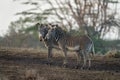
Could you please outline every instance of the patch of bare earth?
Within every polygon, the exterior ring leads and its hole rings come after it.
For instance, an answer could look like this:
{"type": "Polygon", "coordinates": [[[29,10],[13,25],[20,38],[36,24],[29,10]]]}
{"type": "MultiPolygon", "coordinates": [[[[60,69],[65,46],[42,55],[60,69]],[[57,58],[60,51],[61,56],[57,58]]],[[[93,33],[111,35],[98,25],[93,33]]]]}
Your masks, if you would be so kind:
{"type": "Polygon", "coordinates": [[[60,55],[61,53],[54,52],[57,54],[54,54],[53,60],[51,65],[47,65],[47,52],[34,50],[35,49],[30,50],[26,49],[19,49],[9,48],[11,49],[0,48],[0,80],[119,80],[120,78],[120,58],[105,58],[105,57],[97,59],[93,59],[92,61],[92,65],[91,70],[86,70],[76,69],[74,68],[76,64],[76,58],[73,54],[72,57],[70,54],[69,59],[68,67],[67,68],[63,68],[62,65],[63,59],[64,59],[62,55],[60,55]]]}

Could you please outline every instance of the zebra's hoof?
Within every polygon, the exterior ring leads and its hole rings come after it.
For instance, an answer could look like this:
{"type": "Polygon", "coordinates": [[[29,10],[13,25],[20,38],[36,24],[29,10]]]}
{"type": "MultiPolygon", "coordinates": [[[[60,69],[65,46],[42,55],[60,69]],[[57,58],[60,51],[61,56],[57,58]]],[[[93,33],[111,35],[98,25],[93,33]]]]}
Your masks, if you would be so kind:
{"type": "Polygon", "coordinates": [[[81,70],[85,70],[87,68],[85,67],[81,67],[81,70]]]}
{"type": "Polygon", "coordinates": [[[48,62],[47,65],[50,66],[53,64],[50,62],[48,62]]]}
{"type": "Polygon", "coordinates": [[[92,68],[88,67],[84,66],[85,67],[81,67],[81,70],[90,70],[92,68]]]}
{"type": "Polygon", "coordinates": [[[62,67],[67,68],[67,65],[65,64],[62,65],[64,66],[62,67]]]}
{"type": "Polygon", "coordinates": [[[87,70],[91,70],[91,67],[88,67],[87,70]]]}
{"type": "Polygon", "coordinates": [[[79,69],[84,70],[84,68],[82,67],[79,69]]]}
{"type": "Polygon", "coordinates": [[[79,66],[77,65],[76,64],[75,69],[79,69],[79,66]]]}

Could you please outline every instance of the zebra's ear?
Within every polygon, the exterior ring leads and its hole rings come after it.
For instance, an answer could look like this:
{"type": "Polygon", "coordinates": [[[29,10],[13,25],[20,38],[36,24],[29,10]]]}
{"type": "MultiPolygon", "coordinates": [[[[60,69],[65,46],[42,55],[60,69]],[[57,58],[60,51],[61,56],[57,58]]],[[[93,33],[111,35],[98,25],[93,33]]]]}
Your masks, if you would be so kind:
{"type": "Polygon", "coordinates": [[[45,25],[41,23],[37,23],[35,26],[36,27],[38,27],[36,28],[43,26],[41,25],[45,25]]]}
{"type": "Polygon", "coordinates": [[[51,29],[52,29],[52,24],[47,24],[48,28],[51,29]]]}
{"type": "Polygon", "coordinates": [[[37,30],[45,24],[39,23],[38,22],[35,26],[36,31],[37,30]]]}
{"type": "Polygon", "coordinates": [[[40,23],[36,23],[35,27],[36,25],[36,28],[39,24],[40,26],[40,23]]]}
{"type": "Polygon", "coordinates": [[[58,24],[56,24],[56,27],[58,27],[58,24]]]}

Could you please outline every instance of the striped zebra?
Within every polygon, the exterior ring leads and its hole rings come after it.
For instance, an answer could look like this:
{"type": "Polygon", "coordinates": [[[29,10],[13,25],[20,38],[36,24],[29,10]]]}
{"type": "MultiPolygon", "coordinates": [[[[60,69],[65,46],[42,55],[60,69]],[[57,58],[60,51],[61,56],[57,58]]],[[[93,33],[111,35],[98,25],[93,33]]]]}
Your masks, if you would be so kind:
{"type": "Polygon", "coordinates": [[[92,41],[90,37],[86,35],[74,36],[71,35],[66,32],[67,31],[61,30],[63,29],[59,27],[54,25],[39,25],[39,39],[42,40],[40,39],[44,40],[44,42],[48,49],[48,59],[49,61],[52,56],[52,48],[62,49],[61,50],[63,51],[65,58],[64,63],[62,64],[66,65],[67,63],[67,52],[68,50],[73,51],[75,51],[77,54],[77,64],[76,69],[79,66],[81,58],[82,60],[83,58],[83,64],[81,68],[85,68],[86,67],[90,68],[91,64],[90,52],[92,51],[94,54],[94,48],[93,48],[94,46],[92,41]],[[87,64],[87,60],[88,62],[88,67],[87,64]],[[45,33],[47,34],[42,34],[45,33]]]}
{"type": "MultiPolygon", "coordinates": [[[[46,48],[47,46],[48,50],[48,61],[50,61],[50,59],[52,56],[51,51],[53,47],[53,45],[57,45],[56,46],[59,44],[55,41],[57,40],[51,39],[52,40],[48,39],[46,38],[48,37],[46,37],[48,33],[48,32],[51,28],[53,25],[49,24],[43,24],[37,23],[36,26],[38,30],[38,34],[39,40],[44,42],[46,48]]],[[[57,48],[58,47],[56,47],[56,48],[57,48]]]]}

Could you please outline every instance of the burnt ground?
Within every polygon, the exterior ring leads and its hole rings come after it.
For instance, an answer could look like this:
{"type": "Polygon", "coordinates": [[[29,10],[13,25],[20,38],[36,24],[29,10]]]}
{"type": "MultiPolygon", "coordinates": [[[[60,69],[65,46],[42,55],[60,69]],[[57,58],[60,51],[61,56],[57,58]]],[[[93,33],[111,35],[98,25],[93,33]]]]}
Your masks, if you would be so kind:
{"type": "MultiPolygon", "coordinates": [[[[76,69],[75,68],[76,62],[76,58],[74,57],[69,56],[69,62],[66,68],[63,67],[62,64],[64,58],[62,56],[58,56],[53,57],[53,61],[52,61],[51,65],[47,65],[47,53],[43,51],[28,50],[14,49],[0,49],[0,80],[120,80],[120,58],[108,58],[104,57],[100,58],[92,59],[92,66],[90,70],[81,70],[80,68],[76,69]]],[[[56,54],[57,55],[57,51],[56,54]]]]}

